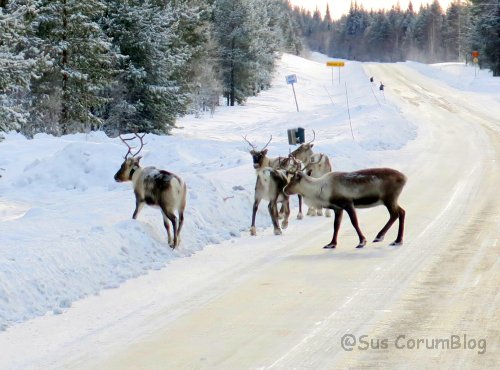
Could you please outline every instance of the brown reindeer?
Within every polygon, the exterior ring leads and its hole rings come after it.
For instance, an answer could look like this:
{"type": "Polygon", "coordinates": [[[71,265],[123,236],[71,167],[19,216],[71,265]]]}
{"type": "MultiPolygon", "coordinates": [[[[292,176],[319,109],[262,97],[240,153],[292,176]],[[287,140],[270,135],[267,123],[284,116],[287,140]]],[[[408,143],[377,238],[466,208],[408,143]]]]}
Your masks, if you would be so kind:
{"type": "Polygon", "coordinates": [[[144,204],[161,208],[165,228],[167,231],[169,245],[174,248],[180,244],[180,233],[183,225],[187,191],[185,182],[178,176],[170,172],[164,170],[160,170],[151,166],[143,168],[140,165],[141,156],[137,157],[144,145],[143,141],[144,135],[135,134],[134,137],[124,139],[120,136],[123,143],[128,146],[128,151],[120,168],[114,177],[116,182],[121,182],[132,181],[136,202],[136,206],[132,218],[136,219],[144,204]],[[132,155],[132,148],[127,142],[138,138],[140,141],[140,148],[132,155]],[[173,240],[171,235],[169,222],[172,224],[173,232],[173,240]],[[178,212],[178,220],[175,213],[178,212]]]}
{"type": "Polygon", "coordinates": [[[389,220],[376,236],[374,242],[379,242],[383,240],[386,233],[395,221],[399,218],[399,226],[397,238],[391,245],[401,245],[403,242],[405,210],[398,205],[398,198],[407,180],[405,175],[393,169],[385,168],[375,168],[349,172],[331,172],[319,178],[314,178],[302,172],[297,172],[284,189],[285,194],[301,194],[307,202],[317,207],[329,208],[334,210],[334,229],[332,241],[323,248],[335,248],[337,244],[337,239],[344,209],[347,212],[359,238],[359,245],[355,248],[363,248],[366,244],[366,239],[359,227],[355,208],[366,208],[383,205],[388,209],[390,216],[389,220]]]}

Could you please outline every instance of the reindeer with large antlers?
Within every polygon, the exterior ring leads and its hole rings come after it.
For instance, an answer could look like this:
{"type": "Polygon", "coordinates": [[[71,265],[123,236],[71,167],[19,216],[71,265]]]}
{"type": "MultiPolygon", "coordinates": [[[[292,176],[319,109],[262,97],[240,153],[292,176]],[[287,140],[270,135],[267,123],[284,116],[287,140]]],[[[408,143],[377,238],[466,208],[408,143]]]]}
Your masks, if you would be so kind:
{"type": "MultiPolygon", "coordinates": [[[[284,157],[279,156],[275,158],[267,157],[268,150],[267,147],[272,140],[272,134],[269,140],[264,147],[260,150],[257,149],[256,145],[252,144],[244,135],[243,139],[250,145],[250,153],[252,157],[254,169],[258,172],[260,170],[266,167],[272,168],[276,170],[283,170],[289,173],[301,162],[296,160],[291,161],[292,156],[284,157]]],[[[302,207],[302,196],[298,194],[299,213],[298,211],[297,218],[299,220],[303,218],[302,207]]],[[[282,202],[282,206],[279,212],[280,217],[283,216],[285,210],[282,202]]]]}
{"type": "Polygon", "coordinates": [[[180,234],[184,220],[184,212],[186,204],[187,187],[184,181],[178,176],[170,172],[164,170],[160,170],[151,166],[142,168],[139,163],[141,156],[137,156],[140,152],[145,144],[143,141],[144,135],[133,134],[135,136],[128,138],[124,138],[120,135],[121,141],[127,146],[128,150],[124,157],[124,161],[114,177],[116,182],[121,182],[132,181],[136,202],[136,206],[132,218],[136,219],[144,204],[159,207],[162,212],[164,225],[167,231],[169,245],[174,248],[180,244],[180,234]],[[138,138],[140,141],[140,148],[132,154],[133,147],[127,143],[138,138]],[[173,240],[171,235],[169,222],[173,229],[173,240]],[[178,217],[174,213],[178,212],[178,217]]]}

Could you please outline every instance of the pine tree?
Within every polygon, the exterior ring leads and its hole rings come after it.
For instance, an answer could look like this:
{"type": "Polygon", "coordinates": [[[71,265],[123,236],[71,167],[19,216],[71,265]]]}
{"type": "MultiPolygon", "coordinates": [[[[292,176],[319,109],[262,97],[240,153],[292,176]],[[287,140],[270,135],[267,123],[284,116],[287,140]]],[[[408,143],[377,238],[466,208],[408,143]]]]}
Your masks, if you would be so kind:
{"type": "Polygon", "coordinates": [[[489,67],[493,73],[494,76],[500,76],[500,0],[473,0],[473,11],[476,15],[474,20],[475,28],[475,34],[474,43],[475,49],[481,52],[480,65],[489,67]]]}
{"type": "Polygon", "coordinates": [[[107,112],[106,131],[114,133],[129,131],[168,133],[175,123],[177,117],[186,113],[189,105],[190,89],[195,92],[194,82],[196,71],[195,61],[202,59],[205,54],[203,50],[208,38],[205,34],[204,24],[208,21],[209,8],[201,2],[186,1],[112,0],[106,30],[120,51],[127,59],[122,62],[123,71],[118,86],[112,93],[114,99],[107,112]]]}
{"type": "Polygon", "coordinates": [[[9,7],[4,6],[0,7],[0,131],[18,130],[25,124],[28,117],[27,109],[29,85],[35,60],[26,55],[26,48],[27,21],[34,10],[34,5],[29,1],[23,4],[9,4],[9,7]]]}
{"type": "Polygon", "coordinates": [[[46,62],[42,67],[42,77],[33,83],[34,102],[31,117],[33,125],[42,129],[52,122],[54,126],[49,130],[56,134],[66,134],[74,132],[93,130],[100,128],[103,120],[98,116],[108,100],[103,96],[104,89],[112,83],[116,72],[114,67],[118,56],[111,44],[109,38],[105,36],[99,23],[106,9],[106,3],[101,0],[42,0],[38,2],[37,16],[32,25],[38,48],[44,51],[47,58],[46,62]]]}

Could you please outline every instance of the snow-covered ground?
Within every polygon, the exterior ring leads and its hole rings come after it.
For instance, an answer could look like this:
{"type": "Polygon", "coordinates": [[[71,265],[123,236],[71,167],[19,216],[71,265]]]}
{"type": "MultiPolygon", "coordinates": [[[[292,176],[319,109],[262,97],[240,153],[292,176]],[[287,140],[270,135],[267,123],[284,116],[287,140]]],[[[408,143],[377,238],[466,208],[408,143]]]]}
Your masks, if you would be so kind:
{"type": "MultiPolygon", "coordinates": [[[[152,270],[169,269],[173,259],[185,258],[205,249],[209,254],[222,242],[251,246],[252,239],[248,237],[255,176],[244,135],[257,146],[264,146],[272,135],[269,151],[270,156],[285,155],[292,149],[287,143],[287,128],[304,127],[307,139],[311,139],[312,129],[316,131],[315,150],[330,155],[335,170],[350,170],[374,166],[398,167],[409,159],[397,153],[418,136],[417,125],[405,119],[398,106],[391,104],[378,87],[381,81],[370,82],[362,63],[349,61],[340,71],[326,68],[324,56],[314,55],[309,60],[285,54],[279,64],[272,89],[248,100],[246,106],[218,108],[213,116],[181,118],[172,136],[146,135],[142,164],[167,169],[183,177],[188,185],[188,206],[180,247],[172,251],[168,246],[160,214],[157,209],[145,207],[137,220],[131,220],[135,200],[130,184],[118,184],[113,179],[126,151],[120,140],[108,138],[102,133],[70,135],[59,138],[39,134],[31,141],[15,133],[8,133],[0,146],[0,305],[0,329],[7,333],[17,330],[18,324],[42,315],[64,317],[76,301],[89,296],[96,301],[102,289],[117,288],[127,280],[146,274],[152,270]],[[286,84],[285,75],[296,74],[299,80],[295,87],[300,112],[296,111],[291,85],[286,84]]],[[[486,95],[500,104],[500,82],[485,71],[478,71],[460,64],[441,64],[428,66],[408,61],[405,66],[457,89],[486,95]]],[[[272,233],[266,205],[262,202],[257,218],[258,240],[278,245],[287,235],[277,239],[272,233]]],[[[215,270],[222,268],[212,259],[213,266],[194,261],[192,274],[197,275],[196,269],[215,270]]],[[[226,258],[239,259],[244,265],[247,253],[235,253],[226,258]]],[[[303,220],[304,227],[313,227],[314,220],[303,220]]],[[[296,226],[295,209],[292,213],[291,230],[296,226]]],[[[264,255],[264,250],[256,248],[255,253],[264,255]]],[[[384,82],[387,92],[392,88],[384,82]]]]}
{"type": "MultiPolygon", "coordinates": [[[[101,132],[66,136],[61,138],[38,135],[31,141],[11,132],[0,145],[0,166],[3,170],[0,182],[0,328],[4,329],[9,326],[49,312],[60,314],[76,300],[97,293],[103,289],[117,287],[124,281],[153,269],[168,268],[168,261],[174,258],[186,257],[208,245],[239,236],[249,228],[255,176],[244,135],[258,146],[262,146],[273,136],[269,149],[270,156],[286,155],[290,148],[287,141],[287,128],[304,127],[310,140],[313,128],[316,133],[316,149],[332,157],[335,169],[346,170],[379,164],[372,151],[400,148],[416,135],[415,126],[401,118],[394,107],[386,104],[376,85],[371,86],[359,63],[350,63],[341,72],[341,85],[336,78],[332,87],[329,69],[322,64],[285,54],[277,72],[273,88],[248,101],[244,107],[220,107],[213,116],[183,118],[177,123],[182,129],[174,130],[172,136],[146,136],[142,164],[167,169],[183,177],[188,183],[188,203],[181,247],[173,251],[166,245],[166,235],[158,209],[145,208],[137,221],[131,219],[135,203],[130,184],[117,184],[113,178],[123,159],[126,149],[119,139],[110,139],[101,132]],[[296,113],[291,86],[286,86],[285,75],[293,73],[299,75],[296,90],[300,113],[296,113]],[[349,124],[345,91],[346,80],[354,137],[353,142],[349,124]]],[[[267,207],[263,203],[256,224],[262,228],[270,225],[267,207]]]]}

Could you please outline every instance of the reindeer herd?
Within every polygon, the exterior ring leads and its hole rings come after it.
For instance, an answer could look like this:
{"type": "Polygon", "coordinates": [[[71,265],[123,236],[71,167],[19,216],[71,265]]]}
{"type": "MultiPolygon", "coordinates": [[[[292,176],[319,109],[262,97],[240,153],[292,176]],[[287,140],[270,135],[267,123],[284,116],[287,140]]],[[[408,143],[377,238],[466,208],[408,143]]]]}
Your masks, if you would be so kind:
{"type": "MultiPolygon", "coordinates": [[[[268,209],[272,222],[275,235],[282,235],[282,229],[287,229],[290,212],[289,196],[298,194],[299,208],[297,219],[302,219],[302,199],[308,206],[308,215],[322,215],[324,207],[326,218],[331,216],[330,210],[334,211],[334,227],[332,239],[324,248],[336,248],[338,234],[344,210],[346,211],[359,238],[358,248],[364,247],[367,241],[360,228],[355,209],[384,205],[389,213],[389,220],[375,237],[374,242],[381,242],[395,221],[400,220],[396,240],[390,245],[401,245],[403,241],[405,214],[405,210],[399,206],[398,199],[406,182],[406,176],[397,170],[386,168],[373,168],[350,172],[333,172],[330,160],[326,154],[313,152],[315,134],[313,130],[314,136],[310,142],[302,144],[286,157],[267,157],[268,146],[272,140],[272,136],[263,148],[259,150],[246,137],[242,137],[250,146],[250,150],[256,175],[255,194],[252,212],[251,235],[256,235],[255,218],[261,200],[268,200],[268,209]],[[282,205],[278,211],[278,204],[282,205]]],[[[173,248],[179,245],[187,194],[185,182],[178,176],[170,172],[151,167],[142,168],[139,163],[141,158],[138,154],[144,146],[143,135],[134,134],[131,138],[119,137],[127,147],[128,151],[120,168],[114,177],[117,182],[132,181],[136,202],[136,206],[132,217],[136,219],[144,204],[160,207],[167,232],[169,245],[173,248]],[[135,139],[140,139],[140,147],[134,154],[128,142],[135,139]],[[173,230],[173,239],[170,230],[170,223],[173,230]]]]}

